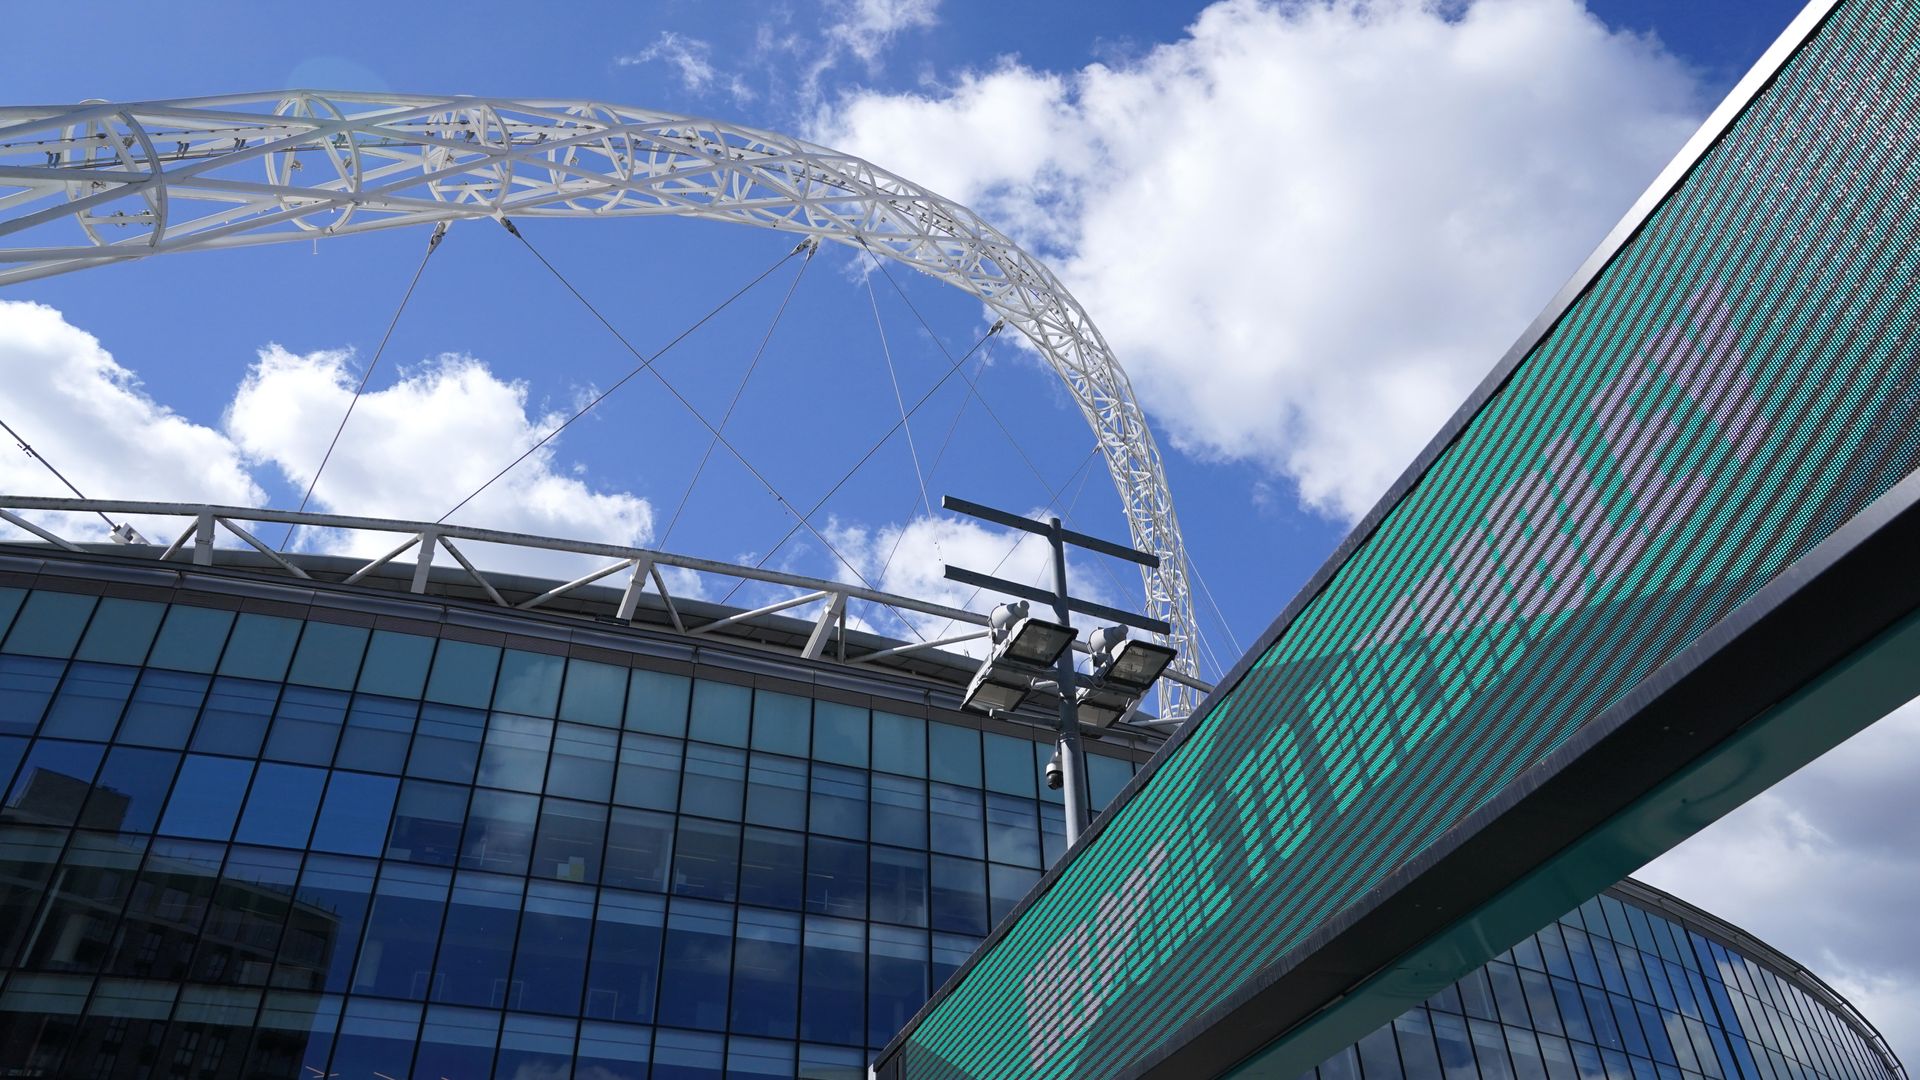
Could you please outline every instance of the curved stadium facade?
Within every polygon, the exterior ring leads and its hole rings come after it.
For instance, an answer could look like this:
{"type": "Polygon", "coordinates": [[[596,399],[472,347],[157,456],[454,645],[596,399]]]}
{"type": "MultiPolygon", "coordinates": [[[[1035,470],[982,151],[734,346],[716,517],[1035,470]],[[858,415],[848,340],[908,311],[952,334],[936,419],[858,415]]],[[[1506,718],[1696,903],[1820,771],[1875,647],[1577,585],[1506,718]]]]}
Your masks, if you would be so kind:
{"type": "MultiPolygon", "coordinates": [[[[1051,748],[1047,718],[984,719],[957,708],[969,668],[940,654],[841,629],[823,648],[818,623],[612,589],[328,558],[288,559],[197,544],[189,562],[146,548],[63,548],[37,543],[0,545],[0,1076],[481,1080],[707,1080],[784,1077],[853,1078],[1065,848],[1057,802],[1037,779],[1051,748]]],[[[1624,881],[1319,1067],[1317,1080],[1887,1080],[1905,1072],[1866,1020],[1816,978],[1740,931],[1649,887],[1624,881]]],[[[1091,743],[1094,800],[1109,802],[1159,741],[1143,730],[1091,743]]]]}

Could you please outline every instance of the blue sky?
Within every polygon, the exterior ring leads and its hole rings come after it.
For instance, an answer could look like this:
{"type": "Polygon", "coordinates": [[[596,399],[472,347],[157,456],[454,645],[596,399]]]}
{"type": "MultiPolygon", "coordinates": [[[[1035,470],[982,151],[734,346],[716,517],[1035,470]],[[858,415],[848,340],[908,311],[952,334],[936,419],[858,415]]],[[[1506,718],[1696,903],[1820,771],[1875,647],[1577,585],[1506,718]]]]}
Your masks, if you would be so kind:
{"type": "MultiPolygon", "coordinates": [[[[977,208],[1057,268],[1113,342],[1159,435],[1187,543],[1214,600],[1200,599],[1210,676],[1250,643],[1801,5],[1795,0],[1457,0],[1436,4],[1034,3],[1029,0],[794,0],[780,5],[580,2],[550,13],[527,5],[334,5],[322,13],[243,2],[173,4],[162,21],[135,4],[27,5],[10,10],[0,100],[16,103],[158,98],[292,87],[593,99],[727,118],[840,145],[977,208]]],[[[53,309],[0,326],[0,409],[92,495],[247,498],[291,507],[350,381],[363,370],[426,243],[421,232],[396,232],[327,243],[175,257],[9,287],[0,300],[53,309]],[[62,372],[95,391],[55,388],[62,372]]],[[[630,368],[628,354],[497,225],[456,224],[397,327],[319,505],[330,510],[432,519],[582,397],[630,368]]],[[[909,302],[832,249],[808,264],[727,429],[784,497],[808,507],[898,419],[894,381],[910,403],[986,328],[977,303],[896,269],[909,302]]],[[[1058,380],[1011,340],[995,340],[978,371],[984,405],[950,382],[912,419],[913,448],[926,468],[954,430],[926,489],[1029,510],[1057,500],[1084,530],[1124,536],[1118,501],[1058,380]]],[[[564,435],[515,494],[547,515],[484,502],[461,520],[658,544],[707,442],[704,429],[659,387],[637,379],[564,435]]],[[[789,251],[791,238],[690,221],[525,222],[526,236],[647,352],[789,251]]],[[[883,583],[909,592],[933,587],[939,558],[992,564],[1000,538],[913,524],[922,490],[906,440],[896,435],[813,520],[874,576],[903,526],[909,531],[883,583]]],[[[836,561],[810,536],[769,552],[793,522],[763,487],[717,451],[665,546],[832,577],[836,561]]],[[[1731,864],[1768,866],[1767,888],[1791,889],[1794,839],[1833,815],[1872,819],[1826,780],[1792,789],[1658,881],[1707,891],[1731,864]]],[[[794,260],[661,361],[660,370],[709,416],[724,411],[798,268],[794,260]]],[[[1797,936],[1762,923],[1779,899],[1693,894],[1868,997],[1905,1009],[1920,960],[1890,967],[1850,925],[1797,936]]],[[[1086,589],[1132,603],[1138,587],[1116,569],[1084,567],[1086,589]]],[[[1914,884],[1918,857],[1871,864],[1888,897],[1914,884]]],[[[10,461],[0,485],[40,484],[10,461]]]]}

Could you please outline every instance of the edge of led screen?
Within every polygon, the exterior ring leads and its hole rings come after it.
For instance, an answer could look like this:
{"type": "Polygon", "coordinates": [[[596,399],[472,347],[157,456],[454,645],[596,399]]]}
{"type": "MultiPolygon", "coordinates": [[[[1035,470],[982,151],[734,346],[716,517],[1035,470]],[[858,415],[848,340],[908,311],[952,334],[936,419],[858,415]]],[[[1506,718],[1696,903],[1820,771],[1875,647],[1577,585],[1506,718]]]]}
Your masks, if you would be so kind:
{"type": "Polygon", "coordinates": [[[1167,747],[883,1053],[880,1078],[1295,1076],[1920,692],[1920,585],[1907,565],[1920,535],[1920,446],[1914,220],[1898,210],[1920,186],[1920,141],[1887,126],[1909,97],[1920,55],[1920,12],[1901,0],[1815,0],[1796,19],[1441,432],[1167,747]]]}

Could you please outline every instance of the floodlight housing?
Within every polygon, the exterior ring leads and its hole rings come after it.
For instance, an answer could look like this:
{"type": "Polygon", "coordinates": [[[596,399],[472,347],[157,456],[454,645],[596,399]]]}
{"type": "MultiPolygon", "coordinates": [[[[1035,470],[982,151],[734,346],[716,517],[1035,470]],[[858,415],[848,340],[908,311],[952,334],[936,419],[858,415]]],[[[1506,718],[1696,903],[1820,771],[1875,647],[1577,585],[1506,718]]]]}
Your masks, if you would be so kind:
{"type": "Polygon", "coordinates": [[[1077,630],[1069,626],[1027,615],[1020,619],[1008,629],[1004,639],[995,651],[994,660],[1004,659],[1045,669],[1054,665],[1077,636],[1077,630]]]}
{"type": "Polygon", "coordinates": [[[1096,677],[1142,695],[1159,679],[1176,655],[1176,650],[1158,643],[1135,640],[1124,640],[1114,646],[1105,658],[1096,660],[1094,671],[1096,677]]]}
{"type": "Polygon", "coordinates": [[[962,708],[985,713],[1011,712],[1023,704],[1031,689],[1031,679],[1020,674],[997,669],[990,658],[980,668],[969,682],[962,701],[962,708]]]}
{"type": "Polygon", "coordinates": [[[1137,700],[1138,696],[1096,686],[1083,686],[1076,692],[1076,718],[1081,725],[1091,728],[1102,729],[1110,728],[1131,711],[1137,700]]]}

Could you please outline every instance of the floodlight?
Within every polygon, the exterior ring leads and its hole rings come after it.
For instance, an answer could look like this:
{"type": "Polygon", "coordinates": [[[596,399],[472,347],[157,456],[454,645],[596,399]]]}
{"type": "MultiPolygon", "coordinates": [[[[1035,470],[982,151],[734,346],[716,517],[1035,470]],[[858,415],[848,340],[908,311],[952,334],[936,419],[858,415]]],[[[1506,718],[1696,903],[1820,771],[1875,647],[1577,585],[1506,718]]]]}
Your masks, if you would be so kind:
{"type": "Polygon", "coordinates": [[[986,713],[1011,712],[1023,702],[1030,691],[1030,679],[1019,674],[996,670],[991,658],[981,666],[970,681],[962,701],[963,708],[986,713]]]}
{"type": "Polygon", "coordinates": [[[1086,727],[1103,729],[1111,727],[1131,711],[1137,699],[1132,695],[1092,686],[1079,688],[1076,697],[1076,717],[1078,722],[1086,727]]]}
{"type": "Polygon", "coordinates": [[[1004,659],[1045,668],[1052,666],[1077,636],[1077,631],[1072,627],[1026,615],[1007,631],[1005,638],[996,651],[994,659],[1004,659]]]}
{"type": "Polygon", "coordinates": [[[1096,653],[1093,673],[1098,678],[1133,691],[1137,694],[1144,693],[1157,681],[1176,655],[1176,650],[1160,644],[1136,640],[1122,640],[1111,645],[1103,655],[1096,653]]]}

